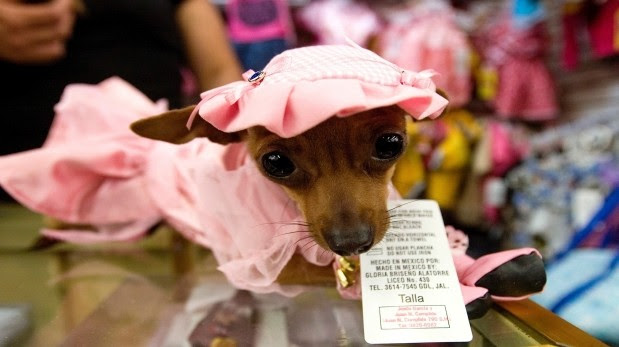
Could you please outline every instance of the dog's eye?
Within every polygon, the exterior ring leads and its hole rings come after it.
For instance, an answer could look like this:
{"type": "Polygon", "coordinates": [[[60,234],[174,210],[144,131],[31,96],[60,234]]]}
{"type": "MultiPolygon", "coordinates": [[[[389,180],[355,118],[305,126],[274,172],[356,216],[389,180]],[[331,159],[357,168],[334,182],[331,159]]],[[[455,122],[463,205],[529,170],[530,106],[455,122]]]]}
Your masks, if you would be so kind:
{"type": "Polygon", "coordinates": [[[400,155],[404,148],[404,138],[399,134],[391,133],[381,135],[376,141],[375,146],[375,152],[373,156],[377,159],[382,160],[388,160],[393,159],[400,155]]]}
{"type": "Polygon", "coordinates": [[[275,151],[265,154],[262,158],[262,163],[263,167],[267,174],[277,178],[284,178],[290,176],[294,172],[296,168],[293,162],[287,157],[283,153],[275,151]]]}

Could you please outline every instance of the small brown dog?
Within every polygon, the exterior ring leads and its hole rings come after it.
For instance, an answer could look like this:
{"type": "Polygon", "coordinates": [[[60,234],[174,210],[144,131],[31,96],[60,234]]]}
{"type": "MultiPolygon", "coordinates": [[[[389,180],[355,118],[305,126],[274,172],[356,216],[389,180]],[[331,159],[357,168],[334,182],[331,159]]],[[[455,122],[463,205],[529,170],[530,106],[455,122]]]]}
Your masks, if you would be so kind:
{"type": "MultiPolygon", "coordinates": [[[[322,248],[343,256],[356,255],[367,251],[384,237],[390,223],[390,216],[387,207],[390,185],[396,162],[406,147],[406,114],[418,119],[435,118],[446,108],[447,100],[438,94],[432,80],[433,71],[412,72],[403,69],[352,43],[348,46],[313,46],[289,50],[273,58],[263,71],[245,73],[245,81],[236,82],[203,93],[199,105],[137,121],[132,126],[133,132],[148,138],[175,143],[184,143],[203,136],[218,144],[244,143],[248,153],[266,179],[278,184],[297,205],[313,241],[322,248]]],[[[278,283],[333,283],[334,277],[331,267],[312,265],[299,251],[278,275],[278,283]]]]}
{"type": "MultiPolygon", "coordinates": [[[[259,126],[232,133],[222,132],[198,116],[191,129],[187,129],[186,125],[194,106],[134,122],[131,130],[144,137],[179,144],[203,136],[214,142],[224,144],[242,141],[246,143],[249,151],[260,171],[270,180],[280,185],[297,204],[315,241],[321,246],[343,256],[361,254],[383,239],[391,218],[387,210],[388,186],[394,171],[395,163],[406,147],[405,112],[397,106],[384,107],[363,112],[347,118],[333,117],[300,135],[290,138],[283,138],[259,126]]],[[[332,269],[310,265],[297,256],[288,264],[277,280],[282,284],[301,284],[332,283],[334,279],[332,269]]]]}
{"type": "MultiPolygon", "coordinates": [[[[71,196],[88,196],[87,206],[97,205],[96,212],[84,219],[69,203],[62,217],[75,224],[90,224],[94,220],[107,222],[108,207],[116,207],[114,217],[123,216],[123,221],[135,237],[158,220],[168,221],[187,237],[212,249],[228,279],[240,287],[265,291],[280,290],[276,283],[333,283],[334,253],[343,256],[361,254],[382,240],[391,221],[387,205],[395,163],[406,147],[406,114],[416,119],[437,118],[447,105],[447,100],[438,94],[431,79],[432,71],[413,72],[402,69],[372,52],[352,44],[306,47],[289,50],[273,58],[263,71],[248,71],[241,80],[204,92],[198,105],[139,120],[120,111],[122,120],[111,125],[120,129],[103,129],[114,134],[109,144],[115,153],[134,148],[129,144],[125,147],[124,141],[140,143],[131,177],[110,177],[110,184],[132,182],[131,190],[117,189],[110,204],[97,193],[101,185],[97,175],[85,185],[77,185],[71,196]],[[156,144],[127,134],[126,121],[133,122],[132,130],[143,137],[179,144],[202,138],[177,150],[166,144],[156,144]],[[267,225],[288,223],[303,228],[302,233],[276,239],[279,229],[267,225]],[[118,202],[118,206],[141,206],[143,210],[109,206],[118,202]],[[299,240],[308,240],[309,248],[297,245],[299,240]],[[170,178],[177,174],[180,180],[177,186],[170,178]],[[254,233],[258,223],[263,231],[254,233]],[[286,222],[276,219],[285,214],[286,222]],[[229,145],[225,149],[215,144],[229,145]]],[[[51,237],[78,242],[89,242],[111,239],[93,223],[93,232],[86,235],[50,232],[51,237]]],[[[53,171],[33,169],[35,174],[55,184],[53,171]]],[[[78,145],[55,154],[60,158],[82,149],[78,145]]],[[[45,204],[53,213],[54,196],[46,196],[45,204]]],[[[79,166],[71,183],[83,178],[79,166]]],[[[80,116],[75,122],[90,122],[80,116]]],[[[114,228],[118,223],[113,219],[109,222],[114,228]]],[[[112,156],[121,161],[126,156],[112,156]]]]}

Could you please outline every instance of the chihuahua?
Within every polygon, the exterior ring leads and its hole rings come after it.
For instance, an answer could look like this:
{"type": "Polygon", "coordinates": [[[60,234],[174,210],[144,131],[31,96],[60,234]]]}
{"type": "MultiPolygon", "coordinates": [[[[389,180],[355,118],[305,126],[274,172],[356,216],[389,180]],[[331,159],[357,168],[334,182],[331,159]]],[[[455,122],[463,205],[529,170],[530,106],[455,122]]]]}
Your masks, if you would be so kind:
{"type": "MultiPolygon", "coordinates": [[[[386,207],[389,184],[397,161],[407,145],[405,112],[397,106],[381,107],[343,118],[334,116],[301,134],[291,138],[283,138],[258,125],[242,131],[227,133],[219,130],[198,116],[190,131],[185,127],[194,106],[134,122],[131,127],[134,132],[144,137],[178,144],[187,142],[198,137],[205,137],[214,142],[224,144],[243,141],[259,169],[266,178],[280,185],[297,205],[305,218],[309,232],[320,246],[342,256],[357,255],[367,251],[382,239],[389,225],[390,217],[386,207]]],[[[329,274],[321,275],[325,269],[301,264],[297,258],[280,275],[278,282],[289,284],[307,284],[306,280],[313,283],[322,278],[333,281],[332,270],[326,269],[329,274]],[[297,278],[300,265],[313,275],[301,274],[301,278],[297,278]]]]}
{"type": "MultiPolygon", "coordinates": [[[[382,239],[390,223],[390,216],[386,206],[396,162],[407,146],[406,115],[410,113],[414,118],[437,117],[445,108],[448,101],[437,93],[430,79],[432,72],[415,73],[401,69],[369,51],[353,46],[316,46],[290,50],[274,58],[263,71],[246,73],[247,80],[204,93],[201,104],[136,121],[131,127],[134,132],[143,137],[179,144],[201,137],[223,145],[242,142],[261,173],[269,180],[279,185],[296,204],[314,241],[323,248],[342,256],[357,255],[367,251],[382,239]]],[[[287,266],[279,276],[279,283],[299,283],[299,278],[289,274],[287,268],[297,274],[303,261],[293,259],[294,266],[287,266]]],[[[333,282],[333,273],[329,272],[329,281],[333,282]]]]}

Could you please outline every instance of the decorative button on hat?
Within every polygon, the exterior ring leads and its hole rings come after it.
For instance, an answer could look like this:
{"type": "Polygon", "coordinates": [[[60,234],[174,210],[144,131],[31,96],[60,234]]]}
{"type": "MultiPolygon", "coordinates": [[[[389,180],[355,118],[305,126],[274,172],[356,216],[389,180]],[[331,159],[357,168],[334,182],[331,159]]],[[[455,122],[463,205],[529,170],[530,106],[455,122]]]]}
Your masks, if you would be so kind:
{"type": "Polygon", "coordinates": [[[249,77],[248,82],[255,83],[259,83],[263,80],[266,75],[266,72],[261,70],[254,73],[249,77]]]}

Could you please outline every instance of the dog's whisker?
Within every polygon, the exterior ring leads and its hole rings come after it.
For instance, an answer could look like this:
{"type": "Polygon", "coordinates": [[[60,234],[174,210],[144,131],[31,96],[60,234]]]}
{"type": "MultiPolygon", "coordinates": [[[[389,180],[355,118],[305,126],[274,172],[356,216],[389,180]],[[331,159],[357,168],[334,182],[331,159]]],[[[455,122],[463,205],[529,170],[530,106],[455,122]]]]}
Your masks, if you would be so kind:
{"type": "Polygon", "coordinates": [[[381,221],[386,221],[399,220],[403,220],[405,219],[401,219],[402,215],[396,215],[392,216],[388,216],[382,219],[381,221]]]}
{"type": "Polygon", "coordinates": [[[312,235],[309,235],[299,238],[300,239],[296,242],[303,241],[309,239],[313,239],[312,235]]]}
{"type": "Polygon", "coordinates": [[[278,237],[292,234],[303,233],[312,233],[308,230],[295,230],[297,231],[292,231],[279,234],[278,234],[272,237],[278,237]]]}
{"type": "Polygon", "coordinates": [[[318,260],[322,260],[320,259],[326,255],[328,256],[329,252],[330,251],[322,247],[320,248],[322,248],[322,252],[320,256],[319,255],[318,260]]]}
{"type": "Polygon", "coordinates": [[[311,227],[311,224],[306,222],[300,221],[290,221],[288,222],[276,222],[264,223],[257,225],[256,226],[256,227],[268,225],[278,225],[277,230],[287,226],[296,226],[311,227]]]}
{"type": "Polygon", "coordinates": [[[311,251],[313,248],[318,246],[318,249],[321,249],[320,245],[317,243],[313,243],[315,244],[311,246],[305,251],[311,251]]]}
{"type": "Polygon", "coordinates": [[[300,227],[304,227],[309,228],[310,226],[305,224],[299,223],[287,223],[285,224],[283,223],[277,227],[276,230],[278,230],[278,231],[283,228],[289,226],[300,227]]]}
{"type": "Polygon", "coordinates": [[[311,225],[313,224],[303,220],[292,220],[290,221],[281,222],[277,222],[265,223],[266,224],[281,224],[285,225],[296,224],[311,225]]]}
{"type": "Polygon", "coordinates": [[[388,226],[390,224],[392,224],[398,222],[403,222],[407,220],[405,219],[391,219],[387,221],[388,226]]]}
{"type": "Polygon", "coordinates": [[[313,238],[307,242],[303,245],[301,246],[301,250],[304,251],[305,251],[305,246],[306,248],[309,244],[314,243],[316,242],[313,239],[313,238]]]}
{"type": "Polygon", "coordinates": [[[400,217],[406,214],[400,213],[397,211],[393,213],[389,213],[387,214],[388,218],[400,217]]]}
{"type": "Polygon", "coordinates": [[[308,247],[304,246],[302,249],[302,251],[309,251],[314,247],[319,245],[315,242],[312,243],[314,244],[308,247]]]}
{"type": "Polygon", "coordinates": [[[398,223],[406,221],[406,219],[393,219],[389,218],[391,219],[386,219],[381,221],[380,226],[382,227],[386,227],[388,228],[394,225],[394,223],[398,223]]]}
{"type": "MultiPolygon", "coordinates": [[[[393,218],[394,217],[398,217],[402,216],[401,212],[399,211],[395,211],[393,210],[404,205],[406,204],[402,204],[402,205],[394,207],[395,208],[385,211],[385,219],[393,218]]],[[[413,202],[411,201],[412,202],[407,202],[409,203],[413,202]]]]}
{"type": "Polygon", "coordinates": [[[293,245],[295,247],[301,242],[306,240],[310,238],[312,238],[312,236],[310,235],[308,236],[306,236],[301,238],[296,241],[293,245]]]}
{"type": "Polygon", "coordinates": [[[297,222],[294,221],[290,222],[280,223],[283,225],[298,225],[307,226],[311,226],[311,224],[306,222],[297,222]]]}
{"type": "Polygon", "coordinates": [[[411,200],[413,201],[409,201],[405,203],[404,203],[392,208],[387,210],[387,212],[390,212],[397,209],[401,207],[409,204],[415,202],[419,201],[417,200],[411,200]]]}
{"type": "Polygon", "coordinates": [[[394,214],[394,215],[389,214],[384,218],[382,219],[384,220],[388,220],[396,217],[400,217],[402,215],[398,214],[394,214]]]}

